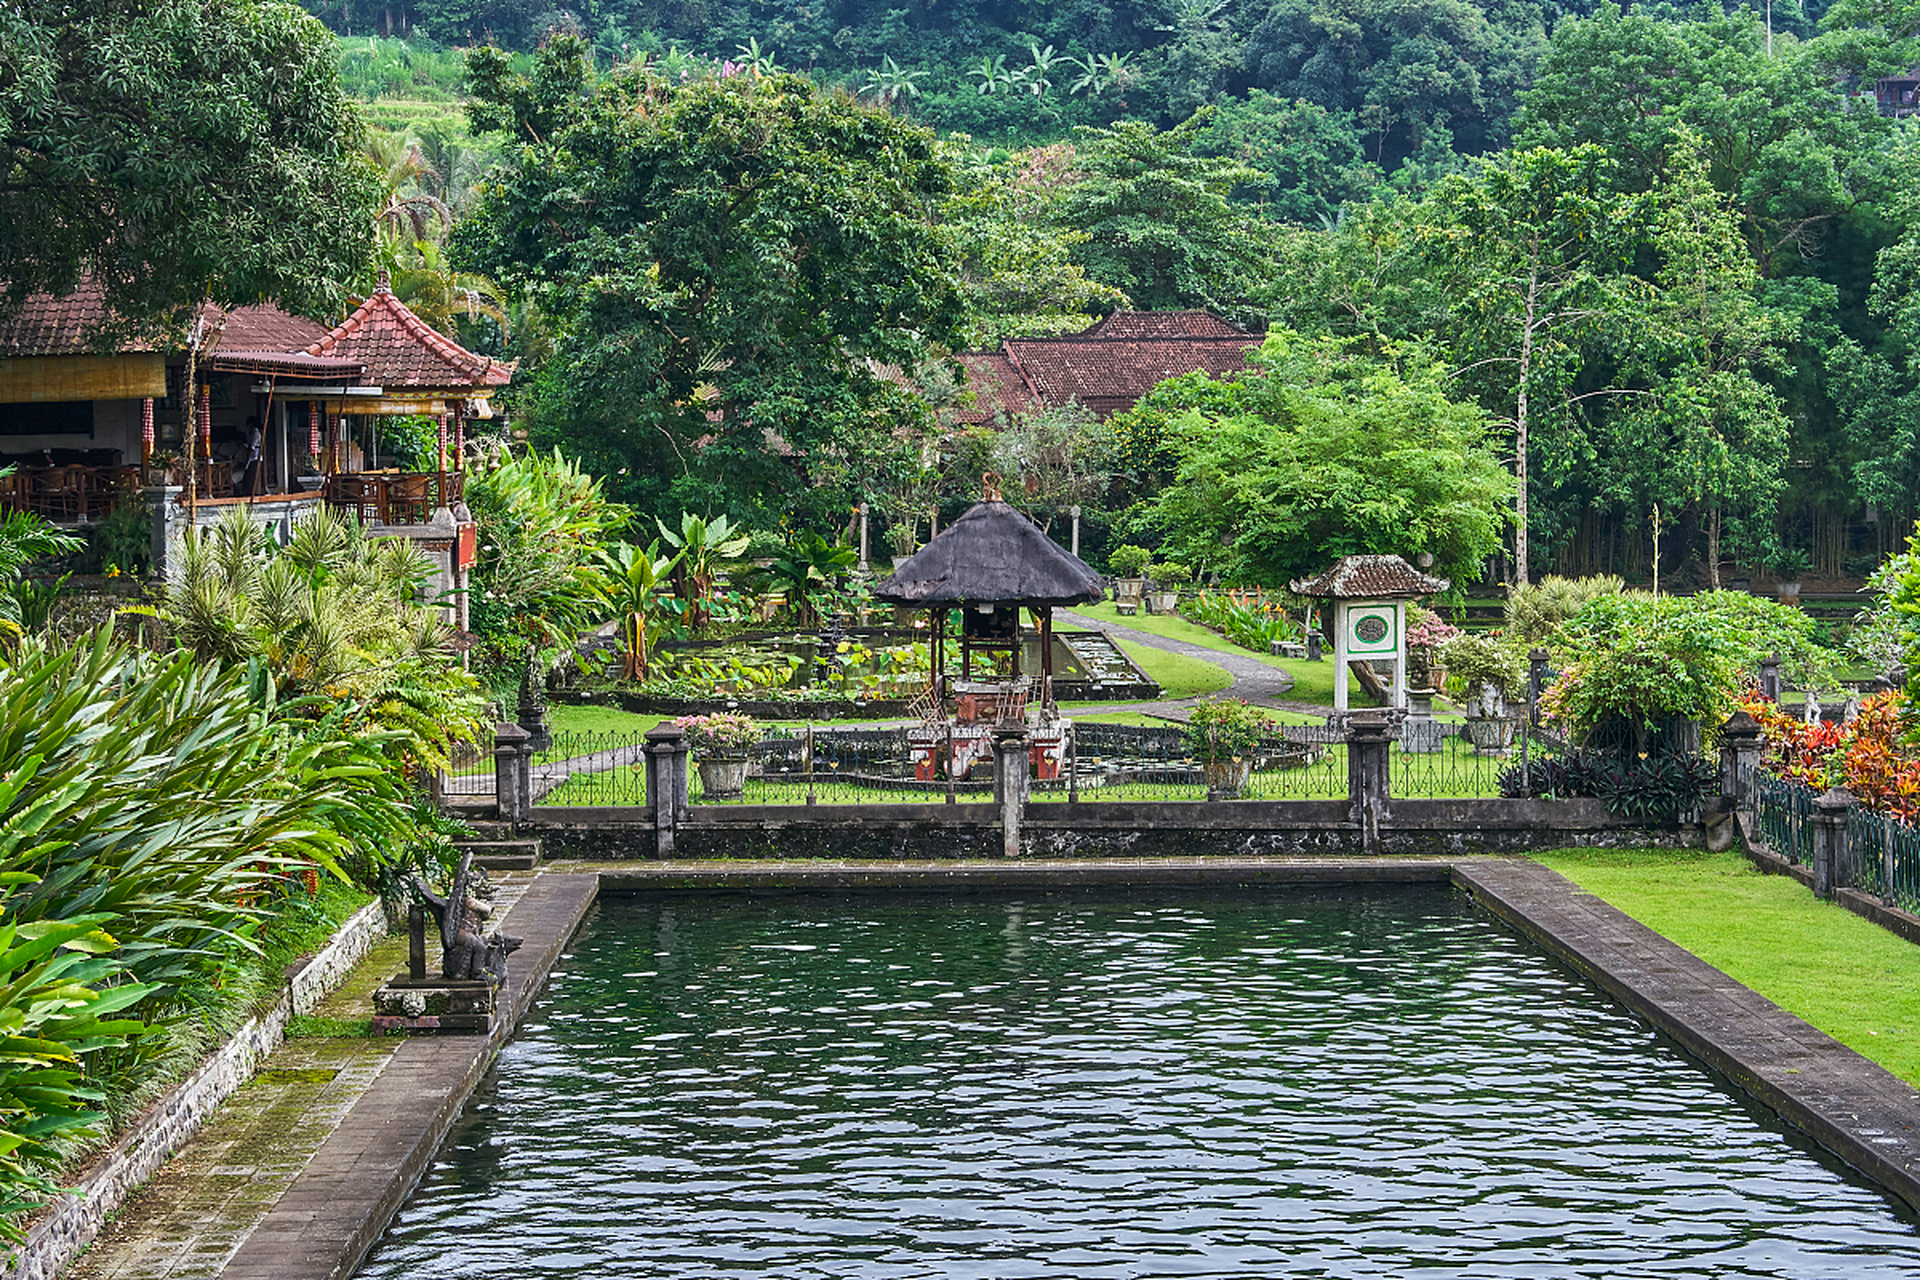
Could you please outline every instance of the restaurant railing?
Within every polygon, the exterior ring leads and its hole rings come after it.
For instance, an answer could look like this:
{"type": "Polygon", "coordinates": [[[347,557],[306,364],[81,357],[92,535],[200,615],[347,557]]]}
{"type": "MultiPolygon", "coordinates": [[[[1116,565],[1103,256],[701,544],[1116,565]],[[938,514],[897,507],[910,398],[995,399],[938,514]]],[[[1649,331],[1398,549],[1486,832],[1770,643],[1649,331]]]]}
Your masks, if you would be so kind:
{"type": "Polygon", "coordinates": [[[321,493],[328,506],[355,514],[361,523],[401,524],[428,524],[435,510],[452,506],[463,499],[464,472],[441,472],[405,473],[346,473],[328,477],[321,493]]]}

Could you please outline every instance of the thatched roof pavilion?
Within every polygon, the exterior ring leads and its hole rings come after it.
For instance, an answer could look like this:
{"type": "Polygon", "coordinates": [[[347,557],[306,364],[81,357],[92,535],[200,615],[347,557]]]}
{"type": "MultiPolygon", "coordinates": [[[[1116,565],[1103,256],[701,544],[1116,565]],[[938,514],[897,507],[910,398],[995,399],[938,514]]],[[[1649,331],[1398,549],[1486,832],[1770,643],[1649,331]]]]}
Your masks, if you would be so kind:
{"type": "Polygon", "coordinates": [[[1106,578],[1048,537],[1033,521],[1002,500],[989,498],[974,505],[876,586],[875,597],[887,603],[922,607],[1004,604],[1018,607],[1063,606],[1104,599],[1106,578]]]}
{"type": "Polygon", "coordinates": [[[1052,667],[1051,609],[1104,599],[1105,577],[1050,539],[1031,519],[1000,499],[990,480],[985,498],[943,530],[875,587],[874,597],[886,603],[929,609],[932,614],[931,674],[935,690],[943,696],[945,623],[950,609],[963,609],[961,638],[962,679],[971,679],[972,656],[977,650],[1010,652],[1014,680],[1020,679],[1019,611],[1030,610],[1039,633],[1044,699],[1049,702],[1052,667]]]}

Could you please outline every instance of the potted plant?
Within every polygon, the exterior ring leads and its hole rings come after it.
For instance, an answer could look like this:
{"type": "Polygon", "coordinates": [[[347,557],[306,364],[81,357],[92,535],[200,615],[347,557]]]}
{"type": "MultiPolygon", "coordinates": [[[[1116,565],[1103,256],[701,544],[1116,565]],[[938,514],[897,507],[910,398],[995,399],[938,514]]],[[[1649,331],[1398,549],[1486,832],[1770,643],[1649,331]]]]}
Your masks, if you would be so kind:
{"type": "Polygon", "coordinates": [[[1445,645],[1463,634],[1462,630],[1446,622],[1436,613],[1422,610],[1408,631],[1407,640],[1409,653],[1410,681],[1413,685],[1438,691],[1443,689],[1449,670],[1440,656],[1445,645]]]}
{"type": "Polygon", "coordinates": [[[1776,550],[1770,558],[1775,573],[1777,598],[1782,602],[1797,603],[1801,586],[1800,579],[1811,566],[1810,555],[1803,549],[1795,547],[1776,550]]]}
{"type": "Polygon", "coordinates": [[[918,550],[917,520],[904,516],[893,519],[888,528],[886,537],[892,552],[892,564],[896,570],[918,550]]]}
{"type": "Polygon", "coordinates": [[[1222,798],[1236,798],[1245,792],[1250,780],[1256,747],[1273,732],[1274,722],[1266,712],[1239,699],[1214,699],[1195,705],[1183,733],[1189,749],[1201,760],[1210,791],[1222,798]]]}
{"type": "Polygon", "coordinates": [[[1140,599],[1144,588],[1144,573],[1151,556],[1147,549],[1133,544],[1125,544],[1115,549],[1108,557],[1109,568],[1116,580],[1116,599],[1127,598],[1140,599]]]}
{"type": "Polygon", "coordinates": [[[1526,677],[1519,660],[1494,637],[1464,633],[1445,643],[1440,652],[1446,668],[1465,682],[1468,737],[1477,749],[1487,754],[1503,751],[1511,745],[1514,724],[1506,715],[1506,700],[1511,692],[1522,687],[1526,677]]]}
{"type": "Polygon", "coordinates": [[[1147,596],[1151,612],[1173,614],[1177,609],[1181,588],[1192,580],[1192,571],[1187,566],[1174,562],[1163,562],[1150,565],[1148,569],[1150,589],[1147,596]]]}
{"type": "Polygon", "coordinates": [[[760,728],[752,718],[743,714],[723,712],[677,718],[673,723],[686,734],[700,774],[706,799],[736,798],[744,794],[749,750],[761,740],[760,728]]]}

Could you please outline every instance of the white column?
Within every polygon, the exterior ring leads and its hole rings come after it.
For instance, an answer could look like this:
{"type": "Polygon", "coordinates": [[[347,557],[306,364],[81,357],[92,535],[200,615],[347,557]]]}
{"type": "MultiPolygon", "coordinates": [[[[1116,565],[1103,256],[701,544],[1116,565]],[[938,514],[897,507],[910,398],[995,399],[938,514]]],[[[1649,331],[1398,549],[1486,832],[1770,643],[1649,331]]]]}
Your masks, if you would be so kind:
{"type": "Polygon", "coordinates": [[[1409,706],[1407,683],[1408,655],[1406,639],[1406,603],[1398,600],[1394,605],[1395,631],[1397,642],[1395,657],[1392,705],[1405,710],[1409,706]]]}
{"type": "Polygon", "coordinates": [[[1349,703],[1349,687],[1347,603],[1336,599],[1334,603],[1334,626],[1335,636],[1334,657],[1336,670],[1334,696],[1334,706],[1336,713],[1346,713],[1349,703]]]}

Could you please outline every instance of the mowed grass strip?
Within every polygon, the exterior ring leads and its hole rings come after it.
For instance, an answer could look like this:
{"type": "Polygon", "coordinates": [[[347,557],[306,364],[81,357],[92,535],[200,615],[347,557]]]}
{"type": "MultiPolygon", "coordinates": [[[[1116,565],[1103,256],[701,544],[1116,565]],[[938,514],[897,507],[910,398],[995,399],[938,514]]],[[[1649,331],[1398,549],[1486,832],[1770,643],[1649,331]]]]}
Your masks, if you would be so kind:
{"type": "Polygon", "coordinates": [[[1569,849],[1537,855],[1535,859],[1908,1082],[1920,1086],[1920,949],[1837,905],[1817,899],[1791,877],[1762,874],[1738,853],[1713,854],[1698,850],[1627,850],[1569,849]]]}
{"type": "Polygon", "coordinates": [[[1219,665],[1186,655],[1169,652],[1138,643],[1121,640],[1118,645],[1148,676],[1162,687],[1162,699],[1174,700],[1216,693],[1229,688],[1233,682],[1232,674],[1219,665]]]}

